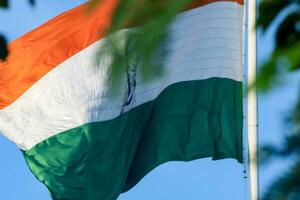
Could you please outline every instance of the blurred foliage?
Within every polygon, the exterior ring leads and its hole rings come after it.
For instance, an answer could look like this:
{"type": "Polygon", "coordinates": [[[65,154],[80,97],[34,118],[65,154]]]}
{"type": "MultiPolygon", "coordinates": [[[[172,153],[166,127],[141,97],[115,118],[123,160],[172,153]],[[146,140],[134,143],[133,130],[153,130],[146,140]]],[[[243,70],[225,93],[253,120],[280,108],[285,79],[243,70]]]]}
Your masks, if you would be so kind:
{"type": "MultiPolygon", "coordinates": [[[[166,49],[163,49],[163,43],[167,37],[166,38],[167,29],[176,14],[186,8],[186,6],[194,0],[166,0],[162,1],[152,0],[121,0],[117,8],[111,26],[108,32],[108,39],[106,42],[105,48],[100,48],[95,60],[100,63],[102,58],[106,58],[108,56],[103,56],[104,54],[112,56],[111,70],[109,79],[113,86],[119,85],[118,82],[120,76],[124,71],[124,70],[138,65],[139,69],[137,72],[140,73],[140,77],[145,81],[150,80],[162,74],[163,72],[163,63],[167,53],[166,49]],[[129,27],[131,31],[127,31],[129,27]],[[120,32],[121,28],[124,30],[120,32]]],[[[90,0],[90,6],[93,7],[97,6],[102,0],[90,0]]]]}
{"type": "MultiPolygon", "coordinates": [[[[8,54],[7,44],[6,40],[4,36],[0,34],[0,60],[5,60],[8,54]]],[[[0,8],[7,8],[8,6],[8,1],[6,0],[0,0],[0,8]]]]}
{"type": "Polygon", "coordinates": [[[299,101],[295,108],[292,112],[290,116],[286,120],[286,127],[287,134],[285,138],[283,143],[279,146],[265,145],[267,146],[262,147],[260,155],[261,161],[263,163],[271,160],[271,158],[281,158],[286,160],[288,159],[292,161],[291,164],[287,165],[287,170],[282,173],[271,185],[263,196],[263,200],[300,200],[300,103],[299,101]]]}
{"type": "Polygon", "coordinates": [[[257,80],[257,85],[260,90],[265,91],[277,85],[283,78],[288,72],[292,72],[299,69],[300,65],[300,0],[261,0],[259,7],[259,17],[257,21],[257,25],[264,33],[277,18],[281,14],[289,8],[293,7],[289,13],[281,22],[276,31],[275,42],[275,48],[269,60],[260,67],[260,71],[257,80]]]}
{"type": "Polygon", "coordinates": [[[0,7],[3,8],[7,8],[8,6],[8,0],[0,0],[0,7]]]}
{"type": "MultiPolygon", "coordinates": [[[[9,1],[7,0],[0,0],[0,8],[8,8],[9,6],[9,1]]],[[[35,0],[28,0],[29,4],[33,5],[31,6],[35,5],[35,0]]]]}
{"type": "Polygon", "coordinates": [[[6,40],[4,36],[0,35],[0,60],[5,60],[8,54],[7,44],[6,40]]]}
{"type": "MultiPolygon", "coordinates": [[[[296,71],[300,68],[300,0],[261,0],[259,7],[259,17],[257,21],[257,26],[265,33],[279,16],[286,12],[283,19],[280,19],[280,23],[276,29],[275,42],[275,47],[270,57],[260,68],[256,85],[262,91],[268,91],[273,87],[277,86],[280,82],[288,73],[292,73],[296,71]]],[[[275,158],[281,158],[290,160],[293,162],[288,167],[287,171],[281,174],[270,186],[263,196],[263,200],[300,200],[300,95],[296,106],[290,111],[288,117],[284,120],[286,134],[284,140],[281,145],[276,146],[272,145],[266,145],[261,148],[260,153],[260,159],[263,164],[275,158]]]]}

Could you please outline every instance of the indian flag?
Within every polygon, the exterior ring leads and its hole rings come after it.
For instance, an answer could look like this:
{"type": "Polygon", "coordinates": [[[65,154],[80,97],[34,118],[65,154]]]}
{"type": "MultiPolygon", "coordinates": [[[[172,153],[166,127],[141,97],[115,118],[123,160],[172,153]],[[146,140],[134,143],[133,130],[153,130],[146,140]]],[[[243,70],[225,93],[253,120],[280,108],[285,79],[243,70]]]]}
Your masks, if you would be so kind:
{"type": "MultiPolygon", "coordinates": [[[[242,123],[243,39],[244,35],[243,24],[244,9],[243,0],[198,0],[187,10],[177,15],[168,29],[168,38],[164,46],[168,53],[164,63],[164,73],[156,79],[144,82],[137,72],[139,68],[129,71],[123,70],[120,92],[113,92],[107,85],[107,76],[110,70],[110,56],[103,58],[95,65],[94,58],[99,48],[104,48],[107,39],[104,34],[110,24],[117,0],[105,0],[92,15],[85,15],[87,5],[85,4],[63,13],[34,30],[17,39],[9,45],[10,53],[7,61],[0,63],[0,132],[18,146],[22,151],[29,167],[38,180],[45,184],[55,200],[112,200],[135,185],[150,171],[161,164],[170,161],[188,161],[211,156],[213,160],[233,157],[242,163],[242,123]]],[[[134,30],[127,28],[119,31],[124,35],[134,30]]]]}

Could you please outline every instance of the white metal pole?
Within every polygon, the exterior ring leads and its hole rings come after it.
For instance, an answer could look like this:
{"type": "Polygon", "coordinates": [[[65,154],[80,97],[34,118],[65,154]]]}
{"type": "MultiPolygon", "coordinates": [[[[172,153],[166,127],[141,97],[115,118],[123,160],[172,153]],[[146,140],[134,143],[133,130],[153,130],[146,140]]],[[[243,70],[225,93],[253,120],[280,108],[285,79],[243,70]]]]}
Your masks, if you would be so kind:
{"type": "MultiPolygon", "coordinates": [[[[250,90],[248,94],[248,133],[249,155],[249,186],[250,200],[258,200],[259,189],[258,170],[258,150],[257,152],[258,146],[258,119],[257,115],[258,111],[257,100],[257,92],[255,88],[250,90]]],[[[257,50],[256,33],[256,29],[255,25],[256,23],[256,0],[248,0],[248,88],[254,83],[256,79],[257,61],[256,54],[257,50]]]]}

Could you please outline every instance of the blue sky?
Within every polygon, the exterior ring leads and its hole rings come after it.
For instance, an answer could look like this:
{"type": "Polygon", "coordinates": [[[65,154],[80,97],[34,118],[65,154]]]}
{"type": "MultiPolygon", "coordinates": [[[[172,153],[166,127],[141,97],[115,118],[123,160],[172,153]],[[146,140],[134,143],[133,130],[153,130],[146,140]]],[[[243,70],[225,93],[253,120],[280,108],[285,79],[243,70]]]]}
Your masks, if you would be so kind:
{"type": "MultiPolygon", "coordinates": [[[[165,199],[180,200],[184,199],[195,200],[203,199],[207,200],[214,199],[220,200],[224,199],[237,200],[245,199],[247,190],[247,179],[244,178],[243,167],[234,160],[211,161],[210,159],[203,159],[188,163],[178,162],[170,162],[159,167],[146,176],[137,186],[130,191],[120,196],[119,200],[167,200],[165,199]]],[[[26,165],[21,153],[15,145],[0,135],[0,199],[11,200],[50,200],[50,197],[45,187],[34,178],[26,165]]],[[[30,7],[25,0],[12,0],[10,10],[0,10],[0,32],[5,34],[8,40],[11,41],[41,24],[63,11],[85,2],[84,0],[76,0],[45,1],[37,0],[36,7],[30,7]]],[[[286,113],[291,107],[295,101],[297,92],[297,76],[293,76],[280,87],[259,98],[260,143],[263,144],[267,142],[280,143],[282,136],[282,126],[281,121],[286,113]]],[[[274,165],[267,167],[261,169],[261,188],[264,189],[274,177],[282,172],[286,166],[277,161],[274,165]]],[[[272,30],[264,37],[259,37],[259,46],[259,61],[262,62],[268,55],[273,46],[272,43],[272,30]]]]}

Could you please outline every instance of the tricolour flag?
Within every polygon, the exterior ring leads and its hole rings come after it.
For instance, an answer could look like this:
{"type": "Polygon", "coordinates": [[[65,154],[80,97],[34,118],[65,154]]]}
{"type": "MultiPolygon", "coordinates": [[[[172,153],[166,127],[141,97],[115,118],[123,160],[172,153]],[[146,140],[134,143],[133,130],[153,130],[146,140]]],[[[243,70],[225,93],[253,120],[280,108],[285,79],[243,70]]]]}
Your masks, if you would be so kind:
{"type": "MultiPolygon", "coordinates": [[[[190,10],[178,14],[168,30],[168,38],[164,46],[168,53],[164,65],[164,74],[148,82],[143,82],[137,73],[131,74],[124,69],[122,80],[121,92],[114,93],[106,86],[111,58],[102,58],[96,67],[94,60],[96,51],[105,44],[105,32],[110,23],[116,1],[107,0],[90,16],[85,15],[86,5],[79,6],[56,17],[43,25],[19,38],[9,45],[10,55],[6,62],[0,63],[0,132],[16,144],[22,151],[30,169],[38,179],[46,185],[55,200],[92,200],[96,199],[109,200],[116,199],[120,193],[128,190],[136,184],[151,170],[157,166],[168,161],[187,161],[207,157],[214,159],[234,158],[242,163],[242,124],[243,120],[242,107],[243,55],[243,0],[229,0],[225,1],[213,0],[197,1],[190,10]]],[[[133,30],[124,28],[124,34],[133,30]]]]}

